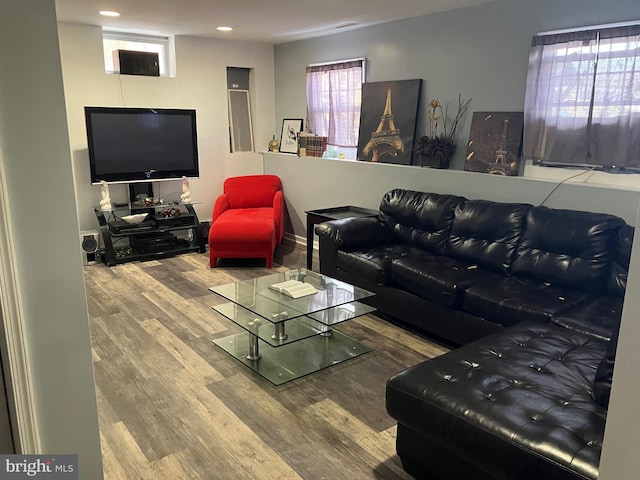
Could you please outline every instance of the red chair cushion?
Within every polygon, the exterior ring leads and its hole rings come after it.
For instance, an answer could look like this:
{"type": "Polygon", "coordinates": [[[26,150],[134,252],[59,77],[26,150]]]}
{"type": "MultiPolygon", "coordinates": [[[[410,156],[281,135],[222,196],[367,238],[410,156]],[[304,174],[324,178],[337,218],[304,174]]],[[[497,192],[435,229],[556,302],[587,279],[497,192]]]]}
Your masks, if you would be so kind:
{"type": "Polygon", "coordinates": [[[224,192],[228,198],[228,204],[231,209],[238,209],[264,207],[273,207],[274,197],[276,192],[281,190],[282,186],[279,177],[272,175],[248,175],[250,176],[234,177],[226,179],[224,183],[224,192]]]}
{"type": "Polygon", "coordinates": [[[275,226],[272,208],[249,208],[240,210],[226,210],[213,224],[210,232],[209,243],[216,250],[227,251],[233,249],[251,250],[253,248],[275,248],[276,241],[275,226]]]}

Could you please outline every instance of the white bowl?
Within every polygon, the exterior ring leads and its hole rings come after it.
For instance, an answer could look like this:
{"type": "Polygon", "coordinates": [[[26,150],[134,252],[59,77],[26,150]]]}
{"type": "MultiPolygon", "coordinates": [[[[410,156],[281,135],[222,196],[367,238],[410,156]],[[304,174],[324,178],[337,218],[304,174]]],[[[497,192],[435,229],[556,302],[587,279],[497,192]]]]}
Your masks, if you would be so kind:
{"type": "Polygon", "coordinates": [[[135,214],[122,217],[123,218],[121,219],[130,224],[137,224],[142,222],[148,215],[148,213],[142,213],[140,214],[135,214]]]}

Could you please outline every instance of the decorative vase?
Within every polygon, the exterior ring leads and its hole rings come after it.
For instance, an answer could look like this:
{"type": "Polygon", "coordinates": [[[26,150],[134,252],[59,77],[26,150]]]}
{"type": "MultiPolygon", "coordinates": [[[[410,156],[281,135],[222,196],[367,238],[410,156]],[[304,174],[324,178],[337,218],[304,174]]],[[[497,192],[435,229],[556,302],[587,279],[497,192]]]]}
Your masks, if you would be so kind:
{"type": "Polygon", "coordinates": [[[421,153],[421,166],[434,168],[445,169],[449,168],[450,160],[454,154],[457,146],[451,141],[444,141],[441,139],[429,139],[428,145],[421,153]],[[427,153],[424,152],[426,149],[427,153]]]}
{"type": "Polygon", "coordinates": [[[279,142],[275,137],[275,135],[274,135],[272,140],[268,142],[268,150],[272,152],[278,152],[279,150],[279,142]]]}
{"type": "Polygon", "coordinates": [[[420,166],[423,167],[443,169],[448,169],[450,164],[450,157],[447,156],[439,152],[439,153],[432,155],[428,155],[422,154],[420,157],[420,166]]]}

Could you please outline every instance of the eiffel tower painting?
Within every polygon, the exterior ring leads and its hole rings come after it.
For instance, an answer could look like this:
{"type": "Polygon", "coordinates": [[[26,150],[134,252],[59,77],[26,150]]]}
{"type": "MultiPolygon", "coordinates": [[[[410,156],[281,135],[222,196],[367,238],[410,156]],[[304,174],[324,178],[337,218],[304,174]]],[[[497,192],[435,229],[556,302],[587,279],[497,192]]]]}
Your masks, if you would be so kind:
{"type": "Polygon", "coordinates": [[[361,116],[358,152],[358,160],[374,162],[410,165],[412,160],[412,147],[414,139],[420,90],[421,80],[407,80],[392,82],[376,82],[363,84],[361,116]]]}
{"type": "Polygon", "coordinates": [[[391,87],[387,91],[385,109],[377,129],[371,134],[371,138],[365,146],[363,152],[366,157],[371,156],[371,162],[377,162],[381,156],[387,154],[394,158],[400,153],[404,153],[405,147],[401,139],[399,129],[395,127],[391,106],[391,87]]]}
{"type": "Polygon", "coordinates": [[[519,173],[524,117],[523,112],[474,112],[470,131],[464,170],[491,174],[515,176],[519,173]]]}

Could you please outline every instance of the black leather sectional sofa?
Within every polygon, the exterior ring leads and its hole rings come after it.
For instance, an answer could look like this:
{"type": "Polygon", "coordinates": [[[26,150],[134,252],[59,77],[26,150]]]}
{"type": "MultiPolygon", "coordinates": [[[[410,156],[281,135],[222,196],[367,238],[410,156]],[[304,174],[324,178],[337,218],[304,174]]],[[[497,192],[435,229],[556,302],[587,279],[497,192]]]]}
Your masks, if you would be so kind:
{"type": "Polygon", "coordinates": [[[398,422],[397,450],[407,471],[418,478],[596,479],[607,408],[617,332],[619,326],[634,229],[614,215],[469,199],[458,196],[394,189],[383,196],[377,218],[351,218],[319,224],[315,230],[319,236],[321,272],[371,290],[377,294],[369,300],[383,316],[458,348],[408,369],[391,378],[386,386],[387,410],[398,422]]]}
{"type": "Polygon", "coordinates": [[[377,218],[350,218],[317,224],[315,230],[319,237],[320,272],[376,292],[369,302],[377,308],[380,314],[451,345],[459,346],[524,321],[551,322],[608,340],[615,326],[619,323],[634,229],[618,217],[606,214],[556,209],[525,204],[472,200],[458,196],[394,189],[383,196],[377,218]]]}

